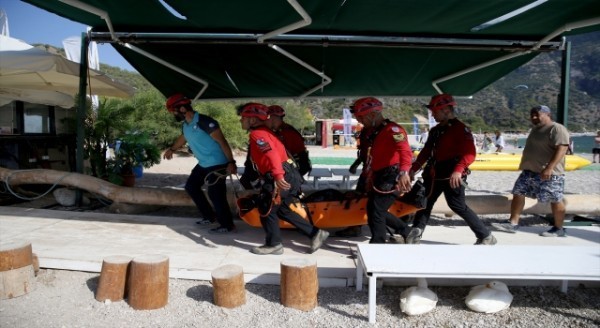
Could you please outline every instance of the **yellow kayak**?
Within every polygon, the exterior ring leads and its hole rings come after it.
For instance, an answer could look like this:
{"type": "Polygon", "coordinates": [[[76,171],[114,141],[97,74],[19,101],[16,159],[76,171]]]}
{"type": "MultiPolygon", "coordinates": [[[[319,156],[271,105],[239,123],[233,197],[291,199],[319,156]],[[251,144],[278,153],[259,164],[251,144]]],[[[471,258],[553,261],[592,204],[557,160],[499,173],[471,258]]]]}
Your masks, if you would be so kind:
{"type": "MultiPolygon", "coordinates": [[[[522,153],[478,153],[475,160],[469,167],[469,169],[475,171],[518,171],[522,153]]],[[[591,162],[585,158],[575,155],[565,155],[565,171],[571,171],[579,169],[591,164],[591,162]]],[[[418,151],[413,151],[414,158],[418,155],[418,151]]]]}
{"type": "MultiPolygon", "coordinates": [[[[518,171],[522,155],[519,153],[486,153],[484,154],[477,154],[475,161],[468,167],[474,171],[518,171]]],[[[582,157],[575,155],[566,155],[565,160],[565,170],[568,171],[576,170],[591,164],[590,161],[582,157]]]]}

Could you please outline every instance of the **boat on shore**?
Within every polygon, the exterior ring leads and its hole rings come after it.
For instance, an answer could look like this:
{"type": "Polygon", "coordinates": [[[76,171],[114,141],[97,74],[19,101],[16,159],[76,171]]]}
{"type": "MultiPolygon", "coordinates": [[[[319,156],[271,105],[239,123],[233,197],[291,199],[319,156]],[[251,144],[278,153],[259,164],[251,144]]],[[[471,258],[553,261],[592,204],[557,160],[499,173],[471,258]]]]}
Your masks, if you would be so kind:
{"type": "MultiPolygon", "coordinates": [[[[468,168],[475,171],[518,171],[522,155],[521,153],[484,153],[482,154],[477,154],[475,161],[468,168]]],[[[571,171],[579,169],[591,164],[591,161],[578,155],[565,155],[565,171],[571,171]]]]}

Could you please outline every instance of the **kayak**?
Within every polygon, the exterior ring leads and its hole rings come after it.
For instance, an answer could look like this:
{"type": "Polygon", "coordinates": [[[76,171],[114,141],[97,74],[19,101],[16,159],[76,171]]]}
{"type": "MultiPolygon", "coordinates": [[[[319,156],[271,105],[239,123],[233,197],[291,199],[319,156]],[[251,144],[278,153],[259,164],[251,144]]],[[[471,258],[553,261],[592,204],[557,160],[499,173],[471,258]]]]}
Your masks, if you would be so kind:
{"type": "MultiPolygon", "coordinates": [[[[473,171],[519,171],[519,166],[522,155],[521,153],[478,153],[475,160],[468,168],[473,171]]],[[[582,168],[591,164],[591,162],[585,158],[575,155],[565,155],[565,171],[572,171],[582,168]]],[[[415,159],[419,152],[416,150],[413,154],[415,159]]]]}
{"type": "MultiPolygon", "coordinates": [[[[486,153],[484,154],[477,154],[475,161],[469,166],[469,169],[475,171],[518,171],[522,155],[519,153],[486,153]]],[[[565,171],[571,171],[576,170],[591,164],[590,161],[582,157],[575,155],[565,155],[565,171]]]]}
{"type": "MultiPolygon", "coordinates": [[[[293,205],[292,209],[303,218],[311,222],[317,228],[341,228],[350,226],[367,225],[366,209],[367,199],[365,195],[349,191],[344,193],[334,189],[327,189],[314,192],[293,205]]],[[[397,198],[387,211],[398,217],[411,214],[425,207],[426,203],[425,188],[421,183],[415,183],[411,192],[397,198]]],[[[243,197],[239,197],[237,202],[240,218],[252,227],[261,227],[260,216],[256,203],[257,194],[243,197]]],[[[280,219],[280,228],[288,229],[296,227],[280,219]]]]}

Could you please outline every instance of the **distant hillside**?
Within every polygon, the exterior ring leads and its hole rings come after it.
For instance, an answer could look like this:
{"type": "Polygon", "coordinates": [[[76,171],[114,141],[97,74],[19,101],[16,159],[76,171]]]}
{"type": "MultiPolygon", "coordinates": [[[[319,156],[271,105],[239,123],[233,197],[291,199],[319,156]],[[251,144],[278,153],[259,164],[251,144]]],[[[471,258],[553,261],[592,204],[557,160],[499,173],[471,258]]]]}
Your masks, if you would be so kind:
{"type": "MultiPolygon", "coordinates": [[[[561,58],[561,52],[554,52],[550,54],[543,54],[487,87],[474,95],[472,100],[461,100],[462,116],[479,117],[490,126],[505,130],[528,126],[528,111],[533,104],[545,104],[556,110],[558,94],[560,90],[561,58]]],[[[569,98],[568,125],[571,131],[591,131],[600,128],[600,47],[600,32],[568,38],[572,43],[570,92],[569,98]]]]}

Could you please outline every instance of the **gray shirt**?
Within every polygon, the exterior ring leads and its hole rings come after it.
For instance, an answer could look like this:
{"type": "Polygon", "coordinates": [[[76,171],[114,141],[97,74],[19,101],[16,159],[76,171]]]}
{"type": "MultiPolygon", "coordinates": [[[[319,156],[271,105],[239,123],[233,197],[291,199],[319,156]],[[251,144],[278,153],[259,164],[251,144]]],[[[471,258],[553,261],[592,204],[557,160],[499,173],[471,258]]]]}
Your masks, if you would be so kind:
{"type": "MultiPolygon", "coordinates": [[[[526,141],[519,168],[521,170],[527,170],[539,173],[544,169],[555,153],[557,146],[562,145],[569,145],[569,132],[563,125],[555,122],[547,126],[533,127],[526,141]]],[[[565,159],[564,156],[553,169],[552,175],[563,175],[565,171],[565,159]]]]}

